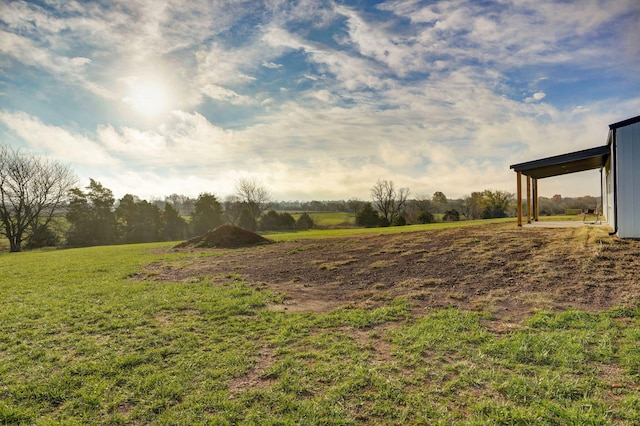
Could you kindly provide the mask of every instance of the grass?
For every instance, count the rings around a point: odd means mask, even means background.
[[[443,308],[414,317],[406,300],[392,300],[378,309],[341,308],[322,314],[271,311],[268,304],[282,296],[251,288],[237,276],[205,277],[186,283],[134,279],[144,266],[152,262],[178,267],[186,262],[185,253],[156,250],[167,243],[6,254],[0,256],[0,424],[427,424],[547,424],[613,424],[630,425],[640,423],[640,307],[593,313],[572,310],[556,313],[540,311],[507,331],[488,313]],[[202,256],[224,255],[211,250]]]
[[[353,226],[355,223],[355,218],[354,214],[347,212],[315,212],[313,213],[307,213],[313,220],[315,225],[321,227],[328,227],[342,225],[348,225]],[[297,220],[301,215],[301,213],[295,213],[291,215]]]

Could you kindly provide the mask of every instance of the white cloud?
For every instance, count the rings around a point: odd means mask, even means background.
[[[532,96],[525,98],[525,102],[529,103],[536,102],[537,102],[545,98],[546,97],[546,93],[542,92],[535,92],[537,93],[533,93]]]
[[[224,193],[235,177],[252,175],[267,181],[279,198],[365,198],[376,179],[391,179],[417,193],[441,190],[454,197],[485,188],[510,189],[514,183],[508,164],[603,144],[607,124],[637,114],[639,100],[605,99],[600,102],[579,99],[580,105],[554,105],[549,84],[559,85],[555,69],[571,65],[577,75],[584,69],[605,73],[620,61],[633,65],[639,59],[618,57],[610,42],[620,36],[627,52],[637,52],[634,0],[606,3],[592,1],[581,3],[525,0],[521,2],[493,2],[489,8],[472,1],[457,0],[425,3],[417,0],[391,0],[376,6],[388,12],[383,18],[363,9],[312,0],[249,2],[135,1],[123,7],[69,0],[46,8],[23,2],[10,2],[3,10],[4,31],[0,35],[3,72],[13,73],[23,65],[39,76],[54,76],[70,97],[59,102],[60,111],[50,111],[50,125],[34,115],[43,105],[21,108],[29,113],[5,110],[0,117],[5,127],[35,149],[88,168],[89,164],[117,190],[145,196],[176,192],[192,194],[206,190]],[[130,76],[161,81],[172,99],[166,109],[174,111],[151,123],[121,110]],[[207,110],[212,103],[234,105],[221,118]],[[103,104],[88,95],[92,93],[112,102],[110,112],[99,116]],[[88,125],[80,122],[91,107],[97,112]],[[96,103],[77,106],[88,98]],[[222,124],[230,117],[233,127]],[[263,74],[274,80],[260,81]],[[110,166],[99,172],[98,165]]]
[[[263,67],[273,69],[277,69],[282,68],[282,64],[278,64],[273,62],[263,61],[262,64]]]
[[[234,91],[218,85],[212,84],[206,84],[201,89],[203,94],[213,99],[218,100],[227,101],[232,104],[239,105],[249,105],[255,103],[255,101],[249,97],[241,95]]]
[[[45,124],[36,117],[31,116],[23,112],[16,112],[0,111],[0,120],[9,130],[19,136],[36,152],[43,153],[63,162],[69,162],[93,166],[110,167],[115,165],[119,162],[111,157],[99,144],[84,136],[74,134],[59,127]]]

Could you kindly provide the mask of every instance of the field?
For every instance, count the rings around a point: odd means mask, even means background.
[[[313,220],[315,225],[324,228],[328,227],[345,226],[355,226],[355,217],[352,213],[344,212],[309,212],[308,214]],[[295,213],[291,215],[297,220],[300,217],[301,213]]]
[[[437,424],[631,425],[640,423],[640,250],[640,241],[618,240],[601,228],[517,229],[512,221],[451,228],[411,228],[346,235],[277,234],[275,244],[232,250],[176,250],[168,243],[0,254],[0,423],[7,424]]]

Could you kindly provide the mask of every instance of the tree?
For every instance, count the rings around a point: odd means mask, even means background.
[[[493,218],[497,218],[506,217],[509,205],[513,199],[513,195],[509,192],[497,190],[496,191],[487,190],[483,191],[480,203],[482,207],[482,219]]]
[[[172,208],[177,210],[181,216],[186,216],[190,215],[193,210],[195,200],[185,195],[175,193],[164,197],[165,208],[167,204],[171,204]]]
[[[222,208],[215,195],[208,193],[201,193],[194,204],[194,209],[191,222],[193,235],[201,235],[221,225],[223,222],[222,216],[223,216]]]
[[[230,195],[225,198],[223,206],[223,220],[228,223],[232,223],[237,225],[243,227],[239,225],[239,220],[243,209],[246,209],[241,202],[239,198],[235,195]]]
[[[273,210],[271,210],[262,216],[260,222],[260,226],[261,230],[291,230],[295,228],[295,220],[290,214],[286,212],[282,213],[278,213]]]
[[[86,187],[87,193],[77,188],[72,188],[70,192],[70,200],[66,215],[67,220],[70,226],[67,232],[67,246],[85,246],[111,244],[117,241],[117,222],[113,207],[115,201],[112,191],[91,178],[90,184]]]
[[[460,219],[460,215],[458,211],[454,209],[450,209],[445,212],[443,216],[443,221],[459,221]]]
[[[380,211],[385,223],[391,224],[395,222],[395,220],[402,212],[406,203],[409,192],[409,188],[400,188],[396,191],[393,181],[379,180],[377,182],[371,190],[371,195],[374,204],[378,211]]]
[[[256,231],[257,227],[257,221],[246,207],[240,211],[237,222],[237,226],[243,229],[251,231]]]
[[[180,214],[179,210],[175,208],[172,204],[166,202],[163,214],[163,223],[162,236],[165,241],[174,241],[184,239],[187,234],[188,225],[185,219]]]
[[[428,195],[424,194],[417,194],[415,197],[414,201],[416,209],[421,212],[428,212],[432,210],[431,201]]]
[[[365,206],[365,205],[370,203],[365,202],[356,198],[352,198],[354,199],[349,199],[346,203],[347,207],[354,217],[356,217]]]
[[[158,241],[160,240],[160,235],[163,225],[163,218],[161,210],[156,205],[144,200],[141,201],[131,194],[127,194],[121,199],[115,212],[121,227],[122,241],[125,243],[136,243]]]
[[[405,226],[407,223],[406,218],[402,215],[398,215],[400,216],[397,216],[393,224],[395,226]]]
[[[482,206],[481,201],[484,193],[478,192],[472,192],[471,195],[465,196],[462,203],[462,212],[467,220],[477,219],[481,217],[482,210]]]
[[[55,215],[66,200],[69,190],[74,185],[76,178],[68,167],[58,162],[42,159],[32,155],[23,154],[18,151],[0,145],[0,220],[2,227],[2,232],[9,240],[11,252],[18,252],[22,250],[22,243],[26,238],[46,235],[50,225]]]
[[[271,195],[267,188],[262,185],[254,178],[246,178],[238,181],[236,188],[236,195],[238,199],[251,214],[256,221],[270,206],[271,202]]]
[[[360,212],[356,216],[356,224],[364,227],[369,228],[376,227],[380,225],[380,217],[377,211],[373,209],[372,205],[370,203],[366,203]]]
[[[420,216],[425,212],[429,212],[432,210],[431,203],[431,197],[423,194],[418,194],[412,199],[407,201],[404,213],[405,218],[408,223],[420,223]]]
[[[279,230],[279,216],[277,212],[273,210],[271,210],[266,213],[260,218],[260,223],[259,225],[261,230]]]
[[[118,201],[118,205],[115,211],[115,215],[118,222],[119,233],[124,241],[124,242],[128,242],[128,234],[131,233],[131,229],[134,225],[135,219],[137,212],[136,204],[140,201],[135,195],[127,194]]]
[[[424,212],[421,212],[417,219],[419,223],[424,224],[434,223],[435,221],[433,214],[427,211],[422,211]]]
[[[440,213],[446,210],[448,205],[448,201],[446,196],[443,192],[439,191],[437,191],[433,194],[432,199],[432,205],[435,211],[435,212]]]
[[[296,229],[303,230],[307,230],[313,228],[314,224],[314,222],[312,218],[307,213],[303,213],[297,220],[295,225]]]

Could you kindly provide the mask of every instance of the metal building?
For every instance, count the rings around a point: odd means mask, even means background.
[[[589,149],[517,164],[510,166],[517,174],[518,226],[522,226],[523,221],[522,200],[523,196],[522,176],[526,176],[527,221],[538,220],[537,197],[538,179],[595,169],[601,169],[601,196],[602,201],[601,212],[614,230],[613,233],[623,238],[640,238],[640,115],[623,121],[611,124],[606,145]]]

